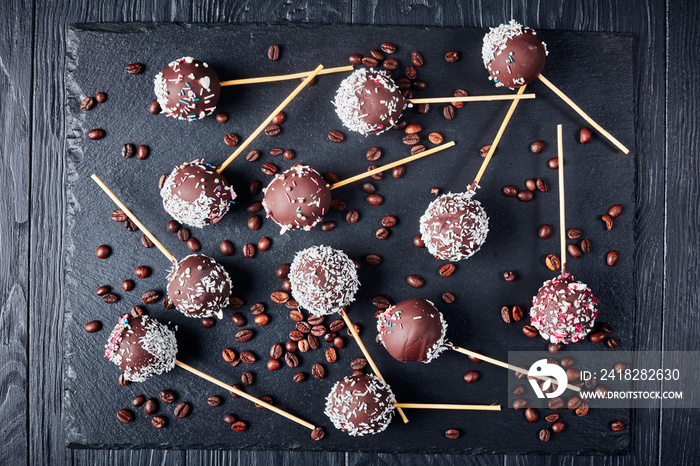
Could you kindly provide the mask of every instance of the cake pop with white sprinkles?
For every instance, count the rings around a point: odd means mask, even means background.
[[[165,211],[172,217],[179,222],[187,225],[201,228],[207,225],[218,222],[228,211],[236,196],[235,192],[222,174],[216,172],[216,168],[200,160],[190,161],[175,168],[167,177],[160,191]]]
[[[597,314],[597,300],[593,295],[591,289],[585,284],[575,280],[571,274],[565,273],[555,278],[545,281],[532,301],[532,306],[530,311],[531,325],[538,329],[541,336],[553,343],[575,343],[584,338],[592,330]]]
[[[394,410],[393,401],[395,397],[388,385],[372,375],[355,375],[350,377],[346,377],[335,384],[326,399],[325,413],[333,423],[336,428],[345,432],[352,436],[361,436],[375,434],[384,431],[389,424]]]
[[[379,134],[389,129],[398,122],[407,104],[399,88],[387,72],[363,69],[359,69],[343,80],[336,94],[334,103],[336,111],[344,126],[350,130],[366,135],[372,133]]]
[[[353,261],[342,251],[321,245],[308,248],[298,252],[295,256],[290,268],[289,275],[292,296],[299,304],[303,308],[316,315],[324,315],[339,311],[344,306],[355,300],[354,296],[360,285]]]
[[[531,28],[523,26],[512,19],[508,24],[502,24],[495,28],[490,28],[489,32],[483,37],[482,55],[483,63],[489,73],[489,80],[493,81],[497,87],[518,88],[530,83],[538,77],[543,69],[548,51],[545,43],[541,41],[536,32]]]
[[[296,165],[286,171],[276,175],[265,190],[265,194],[262,203],[268,217],[281,227],[281,235],[287,231],[300,229],[308,231],[321,221],[330,207],[331,197],[330,186],[321,175],[309,166]]]
[[[481,248],[488,234],[489,219],[480,202],[473,198],[474,191],[469,191],[465,193],[450,193],[442,195],[431,202],[420,220],[420,229],[421,237],[430,253],[434,255],[437,259],[453,261],[469,258]]]
[[[110,335],[106,346],[105,357],[123,370],[125,379],[134,382],[141,382],[152,376],[161,374],[174,368],[177,352],[177,344],[174,331],[156,320],[145,315],[137,317],[132,317],[127,314],[122,316]]]
[[[154,91],[163,113],[170,117],[190,121],[201,119],[213,112],[220,97],[221,87],[220,81],[215,71],[204,62],[188,57],[183,57],[169,63],[154,79]]]
[[[188,317],[201,318],[216,316],[221,319],[223,315],[222,309],[228,305],[232,286],[232,281],[224,268],[212,258],[202,255],[190,255],[174,264],[167,278],[168,282],[167,289],[169,297],[177,309]]]

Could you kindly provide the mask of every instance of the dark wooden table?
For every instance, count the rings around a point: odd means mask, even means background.
[[[66,27],[75,22],[105,21],[242,22],[286,21],[320,23],[365,23],[488,27],[512,18],[537,28],[625,32],[634,35],[637,180],[635,223],[637,271],[633,278],[638,293],[634,348],[640,350],[700,350],[699,294],[700,240],[700,116],[697,47],[700,43],[700,2],[693,0],[427,0],[370,2],[361,0],[275,1],[156,0],[102,1],[68,0],[3,0],[0,10],[0,115],[0,179],[2,190],[0,226],[0,464],[93,464],[502,464],[700,464],[700,421],[695,410],[633,411],[631,454],[617,457],[554,457],[407,455],[225,451],[112,451],[68,450],[64,445],[62,413],[63,307],[63,218],[67,208],[63,191],[64,161],[64,59]]]

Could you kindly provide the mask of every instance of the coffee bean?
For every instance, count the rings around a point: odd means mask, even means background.
[[[527,408],[525,411],[525,416],[528,422],[533,423],[538,421],[539,417],[539,415],[536,409],[532,408]]]
[[[250,310],[252,314],[256,316],[262,314],[265,310],[265,305],[262,303],[255,303],[255,304],[251,306]]]
[[[326,349],[325,354],[326,359],[328,363],[334,363],[337,359],[337,353],[335,348],[334,347],[330,347]]]
[[[170,404],[175,401],[175,397],[174,393],[168,390],[162,390],[159,395],[159,396],[161,400],[162,401],[167,404]]]
[[[384,197],[378,194],[371,194],[366,197],[367,202],[371,205],[374,206],[378,206],[382,204],[384,199],[382,198]]]
[[[566,369],[567,380],[570,382],[574,382],[575,381],[580,380],[580,371],[576,369],[570,367]]]
[[[570,228],[567,232],[567,237],[571,240],[576,240],[580,238],[581,234],[581,230],[580,230],[576,228]]]
[[[133,280],[127,279],[122,282],[122,289],[127,292],[133,290],[135,284]]]
[[[583,253],[582,252],[578,245],[574,244],[570,244],[568,245],[567,246],[567,250],[570,256],[573,258],[577,259],[581,257]]]
[[[587,415],[589,410],[589,406],[586,402],[582,402],[580,406],[575,410],[575,414],[580,417],[583,417]]]
[[[626,429],[626,426],[624,422],[620,421],[613,421],[611,425],[611,429],[616,432],[620,432]]]
[[[299,363],[299,358],[292,352],[287,352],[284,356],[285,363],[288,367],[293,368],[294,368],[298,367]],[[301,340],[304,341],[306,340]]]
[[[395,179],[399,179],[403,177],[405,173],[405,167],[404,165],[400,165],[395,167],[392,169],[392,177]],[[413,148],[414,148],[419,146],[413,146]],[[413,149],[412,148],[412,153],[413,151]]]
[[[604,221],[606,228],[607,231],[611,230],[613,226],[613,220],[611,216],[607,214],[605,215],[604,215],[600,218]]]
[[[232,425],[235,421],[236,423],[236,417],[234,414],[230,413],[229,413],[224,416],[224,422],[227,424]]]
[[[178,239],[182,242],[186,242],[190,239],[191,235],[189,229],[181,227],[177,232]]]
[[[366,56],[362,58],[361,63],[365,66],[370,68],[374,68],[378,66],[379,62],[378,60],[373,57],[367,56]]]
[[[259,159],[260,155],[260,152],[257,150],[252,150],[248,152],[246,156],[246,160],[250,162],[253,162]]]
[[[548,190],[548,188],[545,181],[541,178],[537,178],[536,183],[536,188],[541,192],[547,192]]]
[[[264,326],[268,324],[270,320],[270,317],[266,314],[259,314],[261,315],[257,315],[254,319],[255,324],[259,326]]]
[[[311,435],[312,440],[317,441],[318,441],[322,440],[325,436],[325,430],[321,427],[315,427],[312,432]]]
[[[617,264],[619,256],[617,251],[612,250],[607,253],[606,258],[606,262],[608,266],[614,266]]]
[[[257,359],[255,355],[249,351],[244,351],[240,353],[240,361],[247,365],[255,363]]]
[[[516,273],[511,270],[506,270],[503,275],[506,282],[511,282],[515,280],[516,278]]]
[[[111,287],[104,285],[102,286],[101,286],[96,290],[96,294],[99,296],[103,296],[109,292]]]
[[[426,103],[419,103],[421,104],[417,104],[416,109],[419,114],[426,114],[429,112],[430,108],[430,104]]]
[[[106,245],[99,245],[96,250],[96,254],[99,259],[104,259],[108,258],[111,254],[112,251],[110,247]]]
[[[387,42],[383,42],[380,47],[383,52],[388,54],[392,54],[396,52],[396,47],[394,44]]]
[[[140,266],[135,269],[135,275],[139,278],[143,279],[148,277],[150,276],[152,272],[150,267],[146,266]]]
[[[468,93],[464,90],[462,89],[458,89],[452,94],[456,97],[468,97]],[[462,108],[464,104],[464,102],[460,101],[455,101],[450,104],[456,108]]]
[[[453,274],[456,269],[455,265],[450,263],[442,266],[439,270],[439,275],[443,277],[448,277]]]
[[[131,63],[126,66],[126,70],[128,74],[132,74],[133,75],[141,73],[143,70],[143,65],[139,63]]]
[[[155,414],[158,410],[158,403],[156,399],[154,398],[150,398],[145,402],[144,409],[145,413],[150,416],[151,415]]]
[[[567,407],[568,409],[573,411],[577,409],[581,406],[582,406],[583,402],[578,396],[572,396],[567,402]]]
[[[274,148],[270,150],[270,155],[274,157],[275,157],[283,153],[284,152],[282,148]]]
[[[116,303],[119,299],[118,296],[115,295],[111,293],[109,293],[102,296],[103,301],[107,304],[112,304]]]
[[[244,343],[248,341],[254,336],[254,332],[252,330],[248,329],[241,329],[243,330],[239,330],[235,335],[235,338],[238,343]]]
[[[233,423],[231,427],[235,432],[239,432],[239,433],[244,431],[247,429],[247,425],[248,424],[243,421],[237,421]]]
[[[151,424],[157,429],[161,429],[165,427],[166,425],[166,419],[160,416],[154,416],[151,420]]]
[[[511,323],[512,319],[512,314],[510,309],[508,306],[504,306],[501,310],[501,314],[502,320],[506,323]]]
[[[530,149],[533,154],[537,154],[541,153],[544,149],[546,145],[544,141],[539,140],[534,142],[530,144]]]
[[[289,315],[291,320],[296,321],[294,322],[299,322],[303,320],[303,316],[301,312],[301,311],[294,309],[290,310],[290,314]]]
[[[548,164],[549,168],[555,170],[557,170],[559,166],[558,159],[557,157],[552,157],[554,158],[549,159]]]
[[[378,229],[375,233],[375,237],[380,240],[382,240],[386,239],[389,235],[390,234],[388,229],[382,227]]]
[[[374,58],[378,60],[382,60],[384,59],[384,55],[381,51],[376,49],[372,49],[371,51],[370,49],[370,55]]]
[[[458,438],[460,435],[460,434],[459,430],[455,429],[447,429],[445,433],[446,438],[453,440]]]
[[[445,60],[448,62],[453,63],[459,60],[460,56],[458,52],[454,51],[449,51],[445,56]]]
[[[611,337],[606,340],[606,345],[611,349],[616,349],[618,346],[618,342],[616,338]]]
[[[560,364],[564,369],[571,367],[574,363],[574,362],[573,358],[567,356],[561,359]]]
[[[385,69],[389,71],[391,71],[396,70],[399,66],[399,62],[396,60],[392,58],[386,58],[382,64]]]
[[[132,412],[126,409],[121,409],[117,411],[117,419],[121,422],[127,424],[125,423],[130,423],[134,418],[134,416]]]
[[[373,179],[378,180],[379,180],[383,179],[384,175],[384,173],[380,171],[369,176]],[[366,168],[368,172],[376,169],[379,167],[376,165],[371,165]]]
[[[258,180],[251,180],[248,187],[248,191],[250,195],[256,195],[260,190],[262,186],[262,183]]]
[[[285,160],[292,160],[294,159],[296,155],[295,152],[290,149],[286,149],[283,153],[283,158],[284,156]]]
[[[190,407],[189,403],[185,402],[181,402],[175,407],[174,411],[174,415],[178,418],[182,418],[186,417],[189,413]]]
[[[321,337],[325,335],[327,331],[325,326],[321,324],[315,324],[317,325],[312,325],[311,330],[311,334],[317,337]]]
[[[343,141],[344,140],[344,136],[342,132],[335,130],[333,130],[329,132],[328,137],[332,142],[338,143]]]
[[[137,305],[138,306],[133,306],[130,310],[130,315],[133,317],[139,317],[143,315],[144,313],[144,311],[142,307]]]
[[[592,137],[592,133],[590,129],[585,127],[580,130],[579,140],[581,144],[584,144],[589,143]]]
[[[105,132],[103,129],[97,128],[89,131],[88,131],[87,135],[90,140],[97,140],[101,139],[105,136]]]
[[[271,125],[266,126],[264,130],[265,135],[268,136],[272,137],[277,135],[281,132],[281,128],[279,125],[273,124],[269,124]]]
[[[153,115],[159,114],[161,112],[161,108],[160,105],[156,99],[153,99],[149,104],[149,113]]]
[[[214,327],[216,323],[216,320],[212,318],[208,317],[204,318],[202,318],[201,323],[202,327],[206,328],[207,329]]]
[[[248,243],[243,246],[243,254],[245,258],[252,258],[255,254],[255,247],[252,243]]]
[[[270,350],[270,357],[273,359],[278,359],[282,356],[284,351],[282,345],[278,343],[274,343]]]
[[[263,252],[269,250],[271,246],[271,239],[268,237],[264,237],[259,240],[258,245],[258,249]]]
[[[469,384],[474,383],[478,381],[480,376],[478,372],[476,371],[468,371],[464,376],[464,381]]]
[[[425,151],[426,149],[427,148],[423,145],[421,144],[417,144],[411,147],[411,155],[415,155]],[[394,176],[394,178],[401,178],[398,176]],[[403,173],[401,173],[401,176],[403,176]],[[397,168],[393,169],[396,170],[396,169]]]
[[[420,67],[424,65],[424,60],[420,52],[414,51],[411,55],[411,60],[412,64],[416,67]]]
[[[411,287],[416,288],[420,288],[425,285],[425,280],[421,277],[417,275],[409,275],[407,278],[407,282]]]
[[[280,53],[280,49],[279,45],[275,44],[269,46],[268,51],[268,59],[271,61],[276,61],[279,59]]]
[[[120,386],[126,386],[130,384],[130,380],[128,380],[123,372],[119,374],[118,378],[118,382]]]
[[[533,326],[528,324],[523,327],[523,333],[528,337],[536,337],[538,334],[538,330]]]
[[[518,194],[518,190],[516,186],[512,185],[508,185],[503,187],[502,191],[505,196],[510,197],[516,197]]]
[[[86,111],[91,109],[94,105],[94,100],[92,97],[88,96],[81,101],[80,105],[80,109]]]
[[[321,364],[317,363],[312,366],[312,375],[317,379],[323,379],[325,376],[325,370],[324,368]]]
[[[387,298],[383,296],[379,295],[378,295],[373,298],[372,299],[372,305],[381,310],[384,310],[391,306],[391,301]]]
[[[286,303],[289,299],[289,294],[285,292],[278,291],[274,291],[276,292],[271,293],[271,298],[275,303],[282,304]]]
[[[534,179],[529,179],[527,180],[526,181],[526,187],[529,191],[533,191],[534,192],[537,188],[536,183]]]
[[[300,332],[304,334],[306,334],[310,333],[311,329],[311,325],[307,322],[303,321],[296,323],[296,329]]]
[[[552,354],[556,354],[560,352],[563,348],[563,344],[559,342],[557,343],[550,343],[548,346],[548,351]]]
[[[134,232],[135,232],[138,228],[134,222],[130,219],[127,219],[124,223],[124,225],[127,231]]]
[[[523,309],[519,306],[514,306],[511,308],[511,312],[513,319],[513,321],[520,321],[524,317],[524,313]]]
[[[201,246],[198,240],[192,237],[187,241],[187,245],[191,252],[198,252],[201,248]]]
[[[519,398],[513,401],[513,409],[517,410],[521,410],[526,408],[527,404],[526,400],[522,398]]]
[[[443,114],[444,118],[448,120],[452,120],[454,118],[455,114],[455,110],[453,106],[451,105],[447,105],[443,107]]]
[[[538,233],[539,238],[545,240],[543,239],[548,239],[551,235],[552,231],[552,227],[549,225],[545,224],[540,227]]]
[[[321,230],[325,232],[329,232],[335,229],[337,225],[335,221],[325,221],[327,222],[323,222],[321,226]]]
[[[404,130],[406,134],[415,134],[419,133],[422,129],[421,125],[416,123],[410,123],[412,124],[408,124]]]
[[[85,324],[84,328],[87,333],[92,333],[96,332],[100,330],[102,326],[102,324],[99,320],[95,320]]]
[[[564,403],[562,399],[560,397],[556,397],[556,398],[549,399],[548,404],[549,408],[552,410],[556,410],[560,409],[564,407]]]
[[[349,62],[353,65],[357,65],[361,64],[362,58],[362,56],[363,55],[355,53],[357,54],[351,54],[349,57]]]
[[[546,264],[549,269],[555,271],[555,270],[559,270],[560,266],[560,262],[559,258],[555,255],[551,254],[546,257]]]
[[[417,134],[407,134],[403,136],[402,141],[405,145],[409,145],[410,146],[418,144],[420,140],[420,136]]]
[[[532,192],[528,190],[522,190],[518,192],[517,197],[520,201],[524,202],[528,202],[532,200],[534,196]]]
[[[449,292],[444,292],[441,297],[444,302],[450,304],[454,302],[455,300],[455,295]]]
[[[539,433],[539,440],[542,442],[548,442],[550,439],[550,435],[551,437],[550,431],[547,429],[541,429]]]
[[[622,205],[618,204],[617,204],[615,205],[614,205],[609,209],[608,214],[610,217],[615,218],[622,214],[623,209]]]
[[[150,153],[150,150],[148,146],[144,145],[139,145],[137,149],[137,158],[141,160],[143,160],[147,159]]]
[[[436,132],[431,132],[428,137],[430,142],[433,144],[442,144],[443,140],[443,138],[441,134]]]

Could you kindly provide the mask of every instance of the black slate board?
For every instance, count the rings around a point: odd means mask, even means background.
[[[424,135],[437,130],[458,146],[408,166],[404,178],[373,182],[386,200],[381,207],[368,207],[357,183],[334,192],[362,215],[357,225],[346,224],[343,213],[332,212],[327,218],[339,224],[333,232],[292,232],[280,237],[272,221],[255,233],[246,227],[247,181],[253,178],[268,182],[259,165],[266,160],[284,168],[299,161],[344,177],[366,170],[365,150],[376,145],[383,149],[382,164],[408,155],[398,131],[367,138],[347,132],[343,144],[329,142],[327,132],[341,127],[330,102],[342,76],[327,76],[300,94],[287,109],[288,120],[277,138],[260,137],[250,146],[267,154],[272,147],[293,148],[298,156],[292,162],[266,155],[253,164],[239,158],[225,173],[238,192],[237,207],[215,226],[193,232],[203,245],[202,251],[223,263],[235,279],[234,295],[244,297],[251,328],[255,327],[247,308],[255,302],[266,302],[272,322],[245,345],[235,343],[230,309],[214,329],[204,330],[198,321],[153,304],[148,314],[177,326],[181,359],[225,381],[237,382],[246,368],[258,377],[249,393],[272,396],[278,405],[328,430],[324,442],[311,442],[308,430],[241,400],[234,400],[222,390],[178,369],[142,384],[117,385],[118,369],[102,357],[103,345],[119,313],[127,312],[146,289],[164,290],[167,261],[155,248],[147,250],[140,245],[139,236],[108,220],[114,204],[88,178],[95,171],[178,258],[190,252],[166,230],[156,179],[183,161],[202,157],[217,165],[232,151],[223,144],[223,134],[233,132],[244,138],[297,84],[290,82],[225,89],[219,108],[229,113],[231,120],[223,126],[212,117],[189,124],[151,115],[145,110],[152,97],[152,77],[170,60],[188,54],[208,62],[223,79],[285,73],[312,68],[320,62],[327,66],[343,66],[349,53],[367,53],[384,41],[396,42],[402,70],[414,49],[423,52],[426,64],[418,73],[430,86],[413,96],[444,96],[461,87],[473,95],[511,92],[491,86],[479,57],[484,30],[390,26],[85,24],[72,27],[67,43],[67,154],[66,283],[67,287],[65,396],[67,444],[84,447],[283,449],[435,453],[616,453],[627,451],[629,432],[612,433],[609,422],[630,419],[628,410],[594,410],[580,420],[569,412],[561,413],[568,429],[545,445],[537,441],[537,433],[546,423],[528,424],[521,413],[505,407],[501,413],[408,411],[409,425],[396,420],[383,434],[354,439],[334,429],[322,413],[325,397],[335,381],[350,373],[349,362],[361,353],[350,340],[335,364],[324,364],[329,375],[323,381],[310,378],[310,365],[324,359],[322,351],[303,353],[301,370],[309,376],[304,383],[294,385],[290,368],[271,373],[264,367],[271,344],[285,341],[292,326],[284,306],[272,304],[268,296],[282,284],[273,274],[279,264],[290,261],[296,251],[317,243],[333,246],[360,260],[368,253],[378,253],[385,259],[380,267],[361,266],[361,289],[349,316],[362,327],[364,339],[400,402],[507,403],[507,372],[449,351],[429,365],[399,363],[374,344],[372,297],[381,293],[396,301],[414,296],[433,300],[446,316],[450,341],[504,360],[508,351],[546,349],[545,340],[525,338],[521,324],[503,324],[499,311],[504,304],[527,306],[533,294],[552,273],[543,265],[546,254],[560,251],[556,233],[547,242],[536,238],[540,223],[558,224],[556,173],[547,167],[547,159],[556,156],[556,123],[564,124],[568,223],[592,239],[595,252],[569,264],[570,271],[592,287],[600,302],[600,320],[614,324],[621,348],[630,349],[634,306],[632,275],[634,182],[634,153],[624,156],[598,135],[585,147],[575,142],[582,120],[539,82],[528,87],[539,98],[520,104],[476,195],[491,217],[491,230],[484,248],[472,258],[457,264],[457,273],[446,279],[436,275],[441,263],[411,244],[420,216],[431,200],[430,187],[458,191],[472,180],[481,163],[479,149],[492,140],[508,107],[507,102],[468,104],[449,122],[435,105],[426,116],[407,110],[407,119],[421,123]],[[633,140],[631,37],[621,35],[540,31],[551,51],[544,74],[626,144]],[[170,422],[164,430],[156,431],[140,408],[132,424],[120,425],[114,413],[138,394],[156,397],[161,389],[171,389],[194,406],[189,418],[175,419],[170,406],[161,403],[160,412]],[[502,196],[501,187],[541,176],[551,188],[527,204]],[[253,350],[261,360],[251,367],[229,367],[219,356],[224,347]],[[150,265],[156,272],[127,294],[118,285],[139,265]],[[120,158],[120,147],[127,142],[150,145],[152,154],[146,161]],[[264,236],[273,238],[273,249],[244,260],[240,247]],[[605,232],[599,217],[615,202],[627,208],[611,232]],[[390,214],[400,218],[388,241],[373,238],[381,217]],[[86,113],[78,109],[81,98],[99,91],[108,92],[109,100]],[[110,284],[122,298],[116,305],[105,305],[93,291],[102,284]],[[247,432],[236,435],[221,420],[228,411],[249,422]],[[226,259],[217,251],[221,239],[232,239],[238,252]],[[424,276],[427,285],[418,291],[407,286],[405,276],[414,273]],[[95,259],[95,247],[109,243],[115,252],[106,262]],[[82,324],[95,318],[105,322],[102,332],[86,335]],[[268,62],[265,51],[270,43],[282,44],[282,59]],[[614,247],[622,257],[615,269],[605,266],[604,254]],[[146,64],[145,74],[126,75],[124,65],[136,61]],[[474,368],[482,374],[480,382],[466,386],[461,376]],[[88,129],[103,127],[108,135],[98,142],[86,139]],[[537,138],[548,142],[546,151],[535,156],[527,148]],[[218,409],[207,406],[207,395],[219,394],[225,401]],[[444,430],[455,427],[464,433],[456,442],[445,439]],[[448,306],[439,300],[443,291],[454,291],[458,301]],[[450,50],[460,51],[462,58],[452,65],[442,58]],[[503,281],[502,272],[514,269],[520,278],[511,284]],[[595,349],[589,341],[559,354]]]

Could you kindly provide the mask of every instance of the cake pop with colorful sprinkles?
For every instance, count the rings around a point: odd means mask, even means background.
[[[394,409],[393,402],[395,397],[388,385],[373,375],[355,375],[350,377],[346,377],[335,384],[326,399],[326,405],[324,413],[328,416],[336,428],[353,436],[360,436],[376,434],[385,430],[390,423]]]
[[[216,316],[221,319],[223,315],[222,309],[228,305],[232,286],[232,282],[224,267],[210,257],[203,255],[189,255],[174,264],[167,278],[168,282],[167,289],[169,297],[177,309],[188,317],[201,318]]]
[[[308,248],[298,252],[295,256],[290,268],[289,275],[292,296],[299,304],[303,308],[316,315],[324,315],[339,311],[341,307],[346,305],[353,301],[360,284],[354,262],[342,251],[321,245]]]
[[[204,62],[188,57],[183,57],[169,63],[154,79],[154,91],[163,113],[170,117],[190,121],[201,119],[213,112],[220,97],[221,87],[220,81],[215,71]]]
[[[441,313],[435,308],[432,302],[422,299],[408,299],[388,308],[377,317],[377,327],[379,341],[394,358],[402,362],[413,361],[430,362],[446,349],[445,340],[446,324]]]
[[[535,297],[533,297],[532,306],[530,311],[531,325],[538,329],[541,336],[553,343],[576,343],[585,337],[592,329],[597,315],[597,300],[587,285],[574,279],[572,275],[567,272],[555,278],[545,281]]]
[[[450,193],[442,195],[431,202],[420,220],[420,229],[421,237],[430,253],[434,255],[437,259],[453,261],[469,258],[481,248],[488,234],[489,219],[479,201],[473,199],[474,191],[469,191],[465,193]]]
[[[174,368],[177,352],[177,344],[174,331],[156,320],[145,315],[134,317],[123,315],[111,333],[106,346],[105,356],[122,370],[126,379],[133,382],[141,382],[152,376],[161,374]]]
[[[276,175],[265,190],[264,198],[262,202],[268,217],[281,227],[281,235],[287,231],[300,229],[308,231],[321,221],[330,208],[331,197],[330,184],[325,181],[321,175],[309,166],[296,165],[286,171]]]
[[[167,177],[160,191],[165,211],[172,217],[179,222],[187,225],[201,228],[207,225],[218,222],[228,211],[232,202],[236,198],[236,194],[223,175],[216,172],[216,168],[200,160],[190,161],[175,168]]]
[[[483,62],[489,73],[489,80],[493,81],[497,87],[518,88],[530,83],[538,77],[543,69],[548,51],[545,43],[541,41],[536,32],[531,28],[523,26],[512,19],[508,24],[502,24],[495,28],[490,28],[489,32],[483,38],[482,56]]]
[[[370,69],[359,69],[343,80],[336,94],[334,103],[336,111],[344,126],[350,130],[366,135],[372,133],[379,134],[389,129],[398,122],[407,103],[401,93],[400,89],[391,78],[387,72]]]

